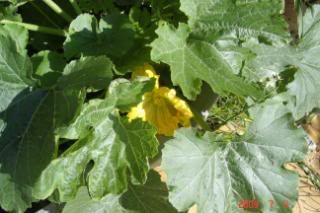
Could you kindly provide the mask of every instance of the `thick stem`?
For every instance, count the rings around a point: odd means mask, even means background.
[[[58,14],[67,21],[70,22],[73,20],[71,16],[66,13],[62,8],[53,1],[51,0],[43,0],[43,2],[49,6],[52,10]]]
[[[63,30],[59,29],[52,28],[43,26],[41,26],[33,24],[20,22],[8,20],[6,19],[4,19],[0,21],[1,24],[12,24],[24,27],[29,30],[32,31],[40,32],[55,35],[62,36],[66,36],[67,34],[67,32]]]
[[[79,6],[76,1],[77,0],[69,0],[74,9],[78,15],[82,13],[82,12]]]
[[[284,16],[288,24],[290,33],[293,38],[294,42],[297,43],[298,41],[299,36],[298,29],[297,12],[295,6],[295,0],[285,0],[284,11]]]

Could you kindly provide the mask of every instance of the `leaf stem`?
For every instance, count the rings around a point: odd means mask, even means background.
[[[44,12],[32,1],[30,1],[31,6],[33,7],[42,15],[54,26],[58,28],[60,27]]]
[[[31,31],[41,32],[44,33],[61,36],[66,36],[67,34],[67,32],[63,30],[49,27],[41,26],[33,24],[21,22],[13,21],[5,19],[4,19],[0,21],[1,24],[12,24],[16,25],[21,26]]]
[[[68,14],[58,5],[52,0],[44,0],[42,1],[46,4],[55,12],[67,21],[70,22],[73,20],[71,16]]]
[[[77,0],[69,0],[69,1],[78,15],[80,15],[82,12],[79,6],[76,1]]]
[[[201,127],[203,130],[207,131],[211,131],[211,130],[208,124],[207,123],[203,118],[203,117],[200,112],[197,111],[192,105],[193,104],[189,104],[189,106],[192,112],[194,117],[193,118]]]

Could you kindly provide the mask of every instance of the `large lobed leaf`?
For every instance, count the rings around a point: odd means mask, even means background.
[[[279,0],[202,0],[181,0],[181,5],[180,9],[189,17],[189,24],[194,34],[198,37],[205,38],[211,40],[216,39],[220,36],[234,31],[239,37],[258,36],[264,36],[268,38],[284,37],[284,38],[288,37],[287,27],[283,15],[279,13],[281,12],[283,2]]]
[[[167,143],[163,151],[163,166],[168,176],[169,198],[172,204],[180,211],[186,210],[194,204],[198,205],[198,212],[242,212],[238,205],[241,200],[259,200],[259,211],[266,212],[290,212],[297,199],[298,175],[283,168],[284,163],[302,161],[307,150],[302,131],[293,126],[293,121],[286,107],[281,104],[281,100],[271,100],[255,109],[252,113],[256,120],[252,124],[246,137],[241,139],[236,139],[232,142],[226,142],[219,136],[212,133],[208,133],[201,137],[194,130],[188,129],[178,130],[174,138]],[[269,199],[276,203],[274,208],[270,208]],[[289,206],[284,205],[287,201]]]
[[[318,59],[320,56],[320,41],[317,39],[320,35],[320,13],[319,7],[317,7],[313,16],[308,9],[306,16],[306,20],[300,25],[305,26],[301,31],[302,36],[298,45],[296,46],[283,45],[279,47],[276,47],[259,44],[260,45],[247,45],[257,56],[248,61],[248,70],[252,70],[255,71],[256,79],[262,79],[273,75],[277,75],[286,70],[289,66],[293,66],[297,71],[294,76],[294,80],[287,85],[287,101],[292,102],[292,106],[291,109],[295,118],[300,119],[315,108],[320,107],[320,97],[319,92],[320,88],[319,84],[320,78],[320,63]]]
[[[189,32],[188,26],[184,24],[179,25],[178,29],[175,29],[167,24],[163,24],[156,31],[159,37],[152,44],[151,59],[157,62],[161,61],[170,65],[171,71],[171,79],[174,84],[180,86],[185,96],[190,99],[194,99],[199,94],[202,82],[203,80],[209,84],[213,91],[221,95],[225,95],[229,92],[242,96],[251,96],[255,98],[261,98],[261,92],[251,84],[246,82],[242,79],[234,74],[230,65],[223,58],[217,49],[212,45],[204,41],[192,40],[188,40]]]
[[[35,89],[34,82],[31,78],[33,71],[30,59],[27,56],[19,54],[16,49],[18,46],[10,37],[11,33],[6,35],[0,35],[0,77],[1,81],[0,92],[1,101],[0,108],[0,198],[0,204],[3,209],[10,211],[22,212],[29,206],[34,199],[32,195],[34,185],[41,172],[55,156],[56,151],[55,136],[55,130],[59,127],[66,125],[72,120],[84,100],[84,95],[83,88],[87,87],[100,88],[103,81],[106,88],[112,76],[112,71],[111,66],[102,67],[94,70],[87,69],[85,70],[76,68],[82,66],[72,66],[74,69],[67,69],[63,72],[56,85],[48,89]],[[74,85],[74,73],[88,76],[88,80],[79,85]],[[72,62],[72,64],[85,64],[90,65],[92,62],[89,57],[80,61]],[[90,81],[92,75],[96,75],[101,77],[101,81]],[[99,62],[112,63],[106,58],[96,58]]]
[[[70,149],[59,158],[53,161],[43,172],[37,184],[34,192],[34,196],[41,199],[45,198],[53,193],[58,200],[65,201],[72,199],[76,194],[78,189],[83,183],[83,179],[84,171],[88,171],[86,179],[90,195],[95,199],[100,198],[109,193],[118,194],[126,190],[131,178],[134,182],[143,183],[146,181],[147,173],[149,169],[148,159],[154,156],[157,152],[158,143],[155,137],[156,131],[151,125],[141,120],[134,120],[130,123],[126,118],[122,118],[117,111],[116,107],[118,106],[126,108],[140,101],[143,94],[147,88],[152,89],[148,84],[154,85],[154,81],[150,81],[145,82],[145,86],[137,86],[137,82],[133,82],[131,87],[128,82],[119,82],[113,84],[112,89],[105,100],[94,100],[85,105],[77,119],[67,129],[60,129],[60,133],[61,137],[73,139],[79,139]],[[134,88],[132,95],[138,97],[124,102],[121,96],[128,92],[126,89]],[[118,91],[116,95],[113,91]]]

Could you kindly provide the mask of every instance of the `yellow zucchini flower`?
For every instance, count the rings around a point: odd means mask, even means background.
[[[174,89],[170,89],[167,87],[159,87],[158,81],[159,77],[156,73],[151,65],[146,64],[146,65],[137,68],[132,74],[132,78],[139,76],[146,76],[152,78],[156,78],[156,84],[154,89],[150,92],[145,93],[143,97],[143,101],[136,106],[132,108],[128,115],[130,121],[137,118],[141,118],[145,121],[148,121],[156,127],[158,133],[167,136],[172,136],[175,130],[180,126],[190,126],[190,119],[193,115],[186,102],[178,97],[177,97]]]
[[[135,69],[132,73],[132,74],[131,78],[133,79],[138,77],[140,76],[152,78],[155,78],[156,80],[155,88],[158,88],[159,86],[159,75],[156,74],[156,72],[153,67],[149,64],[145,64],[142,66],[140,66]]]

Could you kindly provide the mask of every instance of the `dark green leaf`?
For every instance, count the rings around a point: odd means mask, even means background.
[[[163,213],[175,213],[178,211],[168,202],[168,191],[165,183],[161,182],[159,174],[155,171],[151,170],[148,175],[147,182],[142,186],[130,184],[128,191],[123,194],[120,198],[120,202],[124,208],[128,209],[133,210],[140,213],[148,213],[152,212]]]
[[[98,22],[94,16],[87,14],[83,14],[78,16],[75,20],[71,22],[69,29],[69,34],[64,44],[65,55],[69,58],[82,55],[87,56],[105,55],[117,57],[124,55],[130,48],[133,44],[134,34],[133,28],[127,17],[123,15],[119,14],[114,14],[105,16]]]
[[[0,203],[3,208],[10,211],[15,210],[22,213],[31,203],[33,199],[31,195],[33,186],[42,171],[54,156],[55,150],[55,139],[54,132],[55,128],[64,124],[73,118],[76,109],[78,105],[79,92],[68,91],[64,92],[46,91],[40,91],[30,92],[26,89],[15,97],[5,111],[0,114],[0,127],[1,131],[0,138],[0,191],[6,191],[0,195]]]
[[[47,51],[42,51],[32,56],[31,60],[33,65],[34,71],[34,72],[33,76],[40,81],[40,87],[50,87],[54,85],[57,81],[61,74],[66,64],[66,62],[62,55],[59,54],[55,52]]]
[[[58,88],[64,88],[62,89],[70,88],[79,89],[85,87],[91,87],[97,90],[107,88],[113,76],[112,69],[113,69],[113,65],[110,59],[104,56],[98,57],[83,57],[76,61],[71,61],[65,68],[63,72],[63,76],[59,80],[57,84]]]
[[[115,10],[115,6],[113,4],[113,0],[96,0],[93,2],[90,0],[76,0],[79,6],[83,12],[96,12],[94,13],[103,12],[108,12],[112,10],[114,11]]]
[[[34,75],[38,76],[42,76],[49,72],[62,72],[66,64],[66,62],[63,57],[63,56],[55,52],[49,51],[42,51],[32,56],[31,60],[32,60],[34,71]]]

